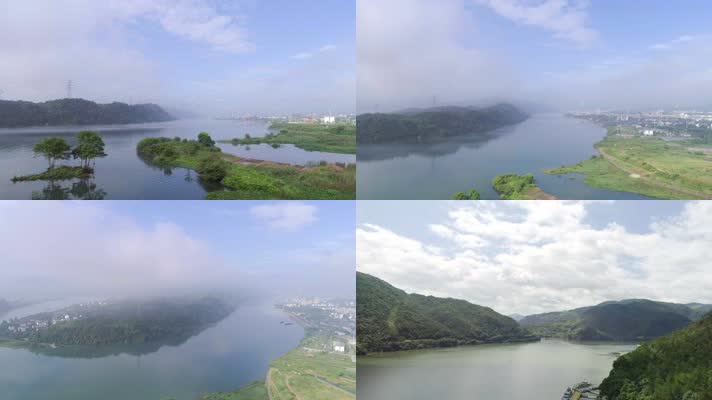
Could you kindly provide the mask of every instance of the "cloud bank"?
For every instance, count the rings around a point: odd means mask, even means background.
[[[561,310],[590,305],[609,300],[640,298],[678,302],[712,302],[712,282],[709,278],[710,271],[709,250],[712,246],[712,205],[707,202],[688,203],[680,215],[651,224],[648,233],[633,233],[615,222],[599,229],[586,223],[587,202],[516,202],[505,204],[494,202],[476,202],[468,205],[453,203],[446,219],[426,227],[436,237],[431,241],[417,240],[382,226],[367,223],[357,227],[357,270],[377,276],[406,291],[439,296],[460,298],[493,308],[499,312],[527,314]]]

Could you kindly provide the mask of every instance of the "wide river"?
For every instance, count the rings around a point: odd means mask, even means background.
[[[48,127],[0,129],[0,199],[65,198],[142,199],[202,199],[206,193],[194,173],[185,169],[175,169],[167,171],[147,165],[136,155],[136,144],[142,139],[148,137],[175,137],[196,139],[199,132],[208,132],[214,140],[230,139],[248,134],[254,137],[267,135],[269,123],[263,122],[246,122],[227,120],[179,120],[169,122],[148,124],[70,127]],[[12,176],[42,172],[48,167],[45,159],[33,157],[32,146],[47,136],[62,136],[72,145],[79,130],[95,130],[101,135],[106,145],[107,158],[97,159],[95,178],[90,182],[66,181],[55,184],[40,181],[11,183]],[[305,151],[292,145],[283,145],[277,149],[265,144],[245,146],[234,146],[230,144],[218,144],[224,152],[248,158],[302,165],[324,161],[330,162],[355,163],[355,155]]]
[[[484,141],[477,135],[463,135],[437,143],[400,145],[386,144],[358,146],[357,193],[358,199],[449,199],[455,192],[466,192],[473,188],[480,192],[483,199],[499,199],[491,185],[493,178],[499,174],[516,173],[521,174],[532,173],[542,190],[561,199],[648,199],[640,195],[594,188],[584,184],[582,175],[554,176],[544,174],[542,170],[576,163],[589,158],[596,153],[593,145],[605,136],[605,129],[587,121],[565,117],[559,114],[536,114],[520,124],[499,129],[494,139]]]
[[[223,321],[178,345],[167,345],[148,353],[140,348],[126,348],[115,350],[118,354],[91,358],[50,356],[31,352],[25,349],[0,348],[0,399],[5,400],[159,400],[170,397],[180,400],[198,400],[201,394],[233,390],[253,380],[263,380],[270,362],[295,347],[303,336],[303,329],[296,324],[284,326],[280,321],[288,321],[288,317],[271,305],[243,305]]]
[[[393,353],[358,358],[358,389],[357,396],[359,400],[401,399],[418,400],[446,399],[451,400],[470,400],[474,399],[499,400],[521,399],[552,400],[560,399],[566,388],[584,380],[598,385],[609,373],[614,360],[622,353],[633,350],[637,346],[633,344],[590,342],[572,342],[550,339],[535,343],[487,345]]]

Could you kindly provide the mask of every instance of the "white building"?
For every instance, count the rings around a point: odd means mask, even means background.
[[[653,136],[654,134],[654,130],[644,130],[643,133],[643,135],[648,136]]]
[[[343,344],[339,343],[334,343],[334,351],[342,353],[346,352],[345,351],[345,347]]]
[[[325,124],[331,124],[335,123],[335,117],[333,116],[325,116],[321,118],[321,122]]]

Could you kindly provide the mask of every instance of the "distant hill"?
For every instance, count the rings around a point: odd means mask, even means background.
[[[701,317],[712,306],[699,304],[690,305],[659,302],[641,299],[606,302],[593,306],[566,311],[532,315],[526,317],[519,321],[522,326],[541,336],[550,337],[559,337],[580,340],[645,340],[662,336],[687,325],[692,321]]]
[[[153,104],[144,104],[132,105],[116,102],[108,104],[98,104],[91,101],[80,99],[62,99],[38,103],[23,101],[0,101],[0,127],[60,126],[67,125],[99,125],[140,123],[169,121],[175,119],[172,115],[163,110],[160,106]]]
[[[0,316],[9,311],[13,308],[13,304],[6,300],[2,298],[0,298]]]
[[[446,347],[469,344],[512,342],[537,340],[538,338],[519,326],[517,322],[488,308],[472,304],[467,301],[414,294],[409,294],[371,275],[357,272],[357,350],[359,354],[374,352],[406,350],[435,347]]]
[[[521,314],[516,313],[514,314],[509,315],[509,317],[515,320],[515,321],[519,321],[525,317],[525,316]]]
[[[500,104],[485,108],[463,107],[438,107],[426,109],[409,109],[396,113],[385,114],[381,113],[371,114],[364,114],[357,116],[357,143],[374,143],[397,142],[403,143],[424,142],[431,140],[440,140],[448,137],[466,134],[485,133],[504,126],[520,123],[528,118],[527,114],[508,104]]]
[[[601,393],[611,400],[644,399],[659,400],[712,400],[712,313],[708,313],[696,322],[671,334],[642,345],[632,352],[623,355],[616,360],[609,375],[600,385]]]

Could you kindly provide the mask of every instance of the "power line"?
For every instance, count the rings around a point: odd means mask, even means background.
[[[67,85],[67,98],[72,98],[72,80],[68,80]]]

